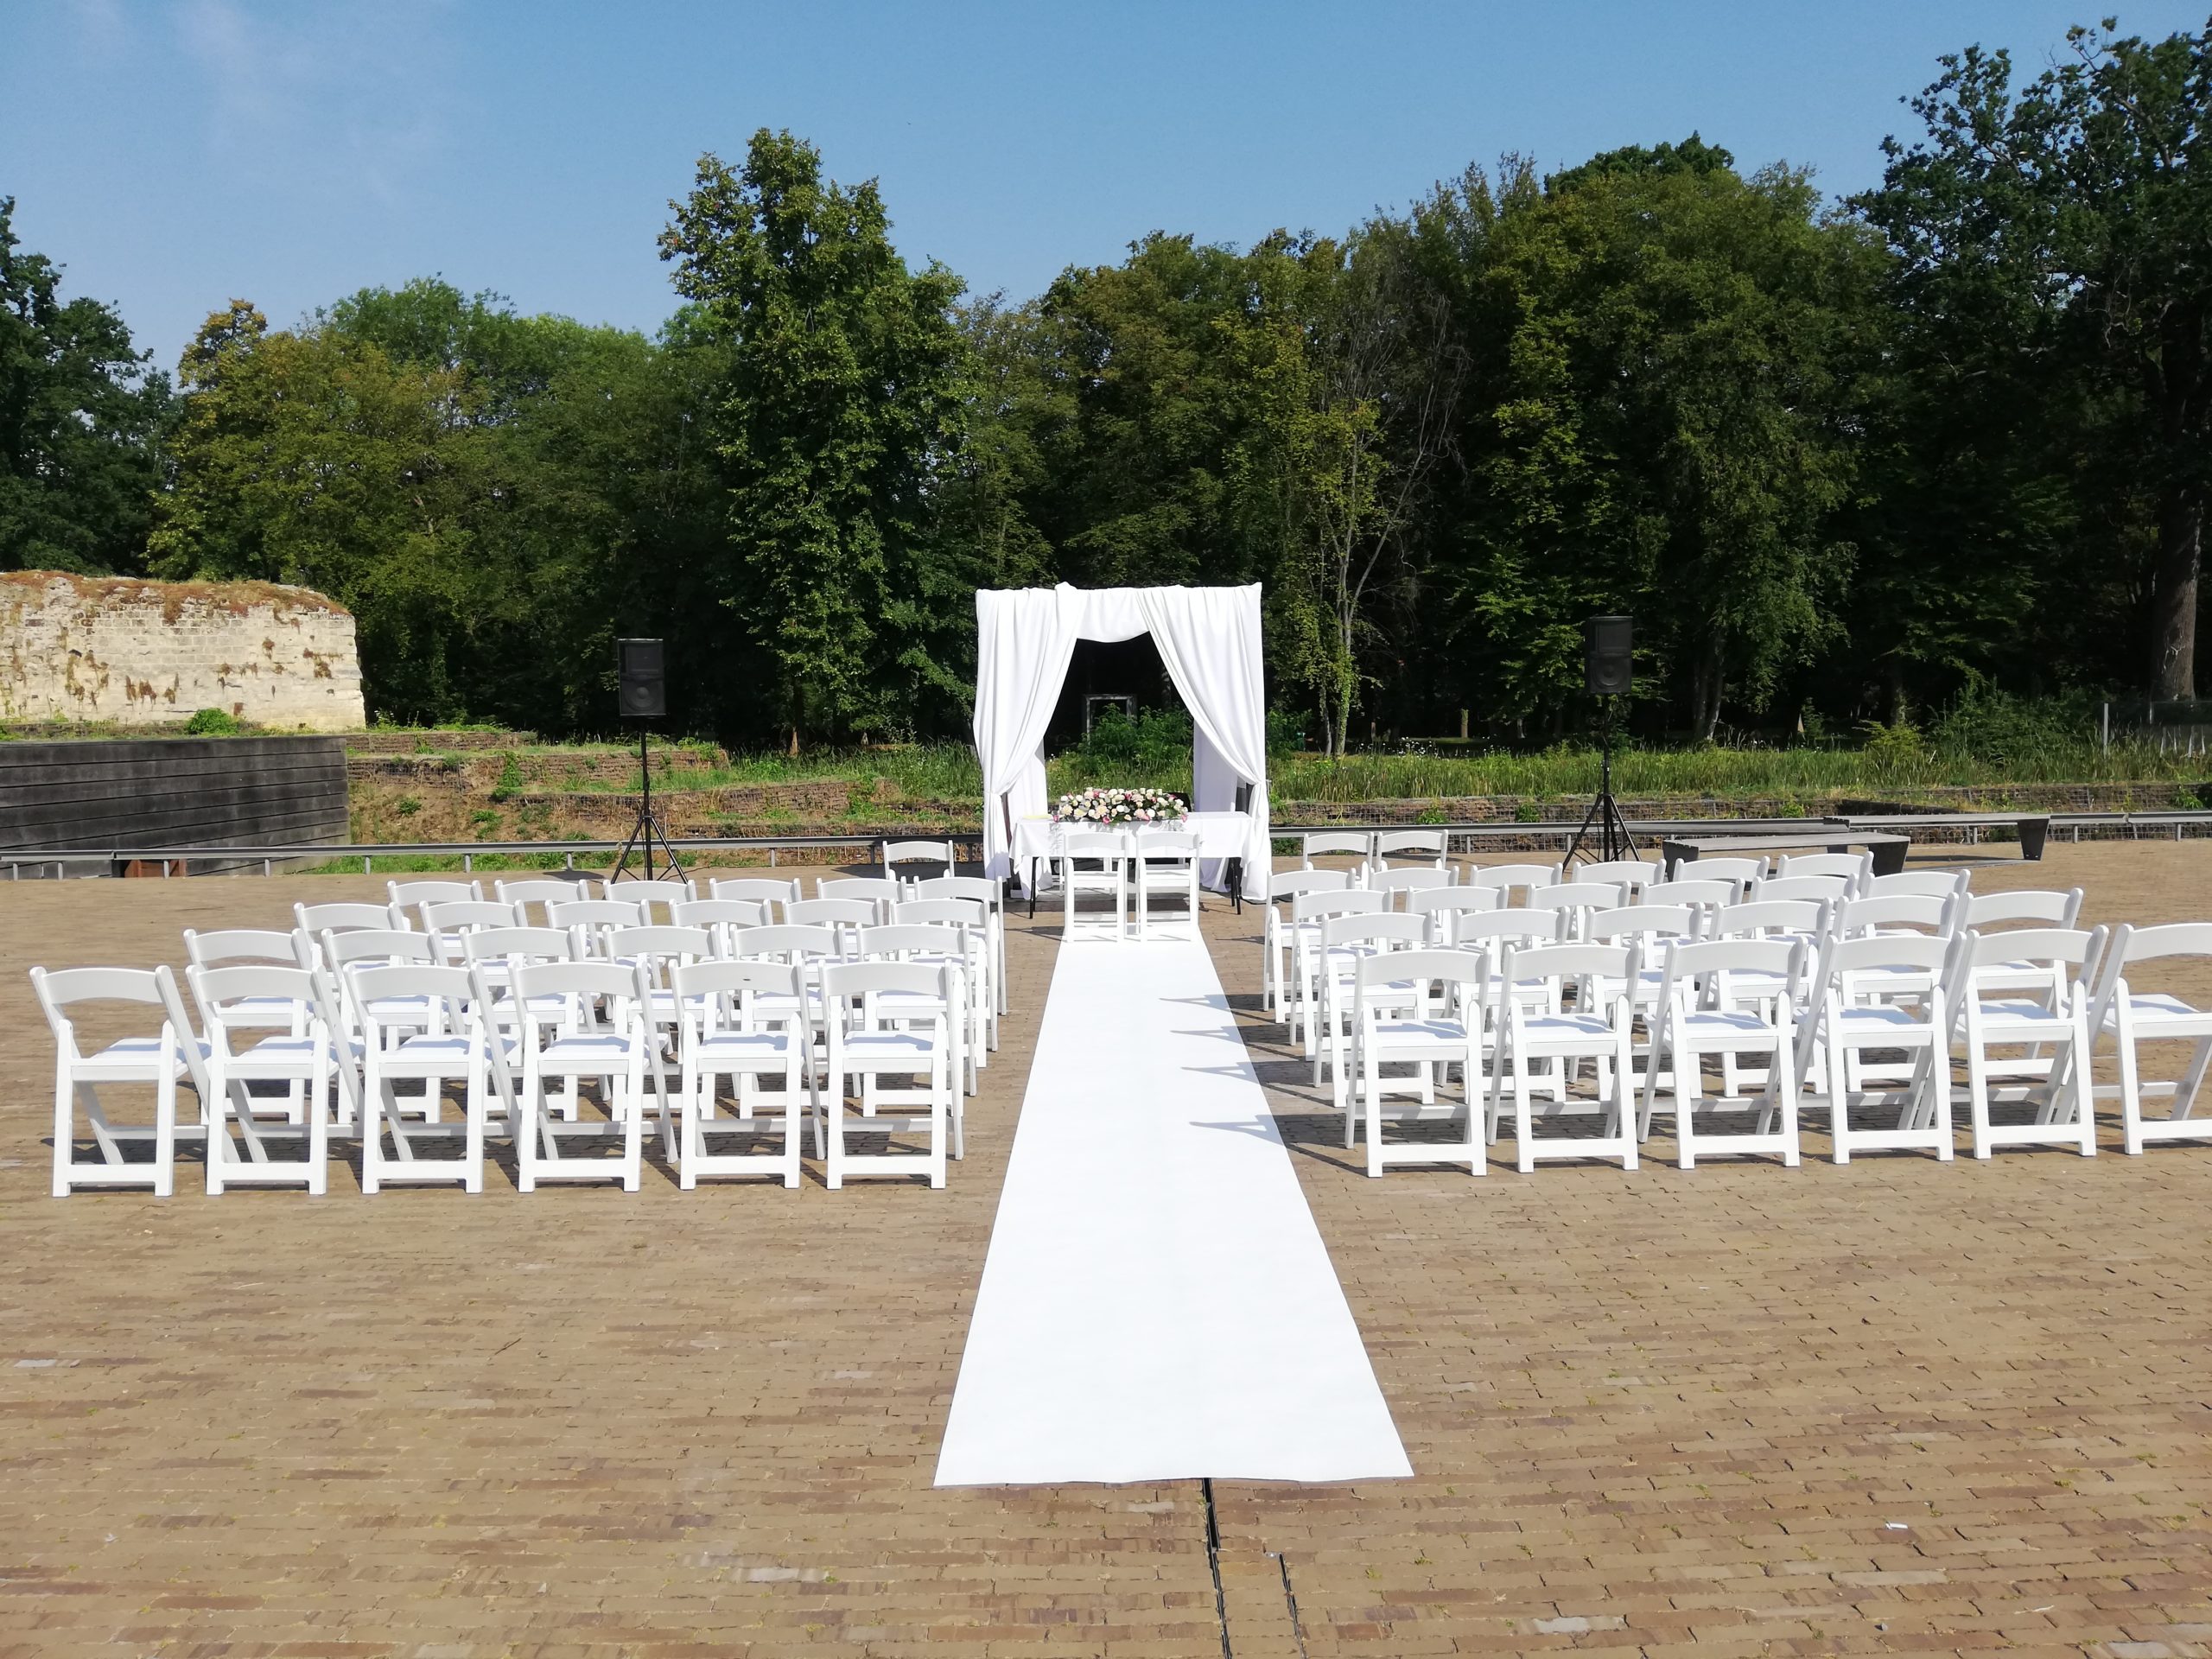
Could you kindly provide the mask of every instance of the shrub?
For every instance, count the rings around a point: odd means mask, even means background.
[[[228,736],[238,734],[242,729],[241,722],[227,711],[218,708],[201,708],[192,715],[183,728],[187,734],[211,736]]]

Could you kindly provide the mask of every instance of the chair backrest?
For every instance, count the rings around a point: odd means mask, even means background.
[[[689,880],[639,879],[602,880],[601,896],[612,901],[631,903],[637,907],[643,920],[652,922],[656,908],[672,909],[673,906],[697,897],[695,882]]]
[[[1723,906],[1709,914],[1700,933],[1707,939],[1758,938],[1777,934],[1815,935],[1824,931],[1827,907],[1823,902],[1803,899],[1765,899]]]
[[[1404,894],[1404,908],[1407,914],[1421,918],[1427,925],[1431,943],[1447,948],[1457,943],[1459,922],[1465,916],[1496,912],[1503,895],[1498,888],[1469,888],[1454,886],[1410,891]]]
[[[940,842],[918,840],[887,841],[881,846],[881,862],[885,878],[900,879],[899,866],[913,863],[941,865],[944,875],[953,875],[957,868],[954,843],[950,840]]]
[[[636,1007],[646,1000],[643,966],[607,961],[568,961],[517,964],[512,974],[517,998],[529,1004],[551,998],[607,998],[623,1007]]]
[[[875,925],[880,918],[879,905],[873,898],[832,898],[799,900],[784,906],[785,922],[792,925],[826,925],[835,927],[863,927]]]
[[[671,987],[683,1004],[691,1007],[714,998],[736,997],[742,1002],[760,993],[785,999],[796,996],[801,988],[799,971],[789,963],[759,960],[716,960],[673,964],[671,971]],[[787,1017],[789,1009],[779,1008],[779,1017]]]
[[[1870,876],[1861,886],[1860,897],[1914,896],[1945,899],[1968,891],[1968,873],[1965,871],[1921,870]]]
[[[1269,880],[1268,901],[1273,903],[1306,893],[1347,890],[1351,886],[1352,872],[1337,869],[1301,868],[1272,874]]]
[[[1732,937],[1675,943],[1668,947],[1664,958],[1666,977],[1673,994],[1679,996],[1686,982],[1715,977],[1725,982],[1726,976],[1737,972],[1785,977],[1793,986],[1801,982],[1808,947],[1802,939]]]
[[[672,906],[673,921],[677,925],[695,927],[752,927],[768,924],[772,919],[770,904],[762,900],[712,898],[685,900]]]
[[[1484,969],[1479,954],[1446,948],[1416,948],[1383,953],[1361,959],[1354,964],[1355,985],[1363,992],[1376,986],[1413,982],[1424,985],[1437,982],[1481,987],[1484,982]]]
[[[605,937],[606,951],[612,960],[654,962],[703,959],[715,954],[715,941],[712,933],[706,928],[665,925],[645,925],[610,930]]]
[[[1626,980],[1634,967],[1636,954],[1633,947],[1621,944],[1582,943],[1548,944],[1509,944],[1501,955],[1497,978],[1507,984],[1602,978]]]
[[[1950,899],[1903,893],[1841,899],[1830,909],[1828,930],[1839,938],[1853,938],[1868,935],[1910,931],[1948,934],[1961,911]]]
[[[1656,905],[1683,905],[1714,908],[1738,902],[1743,898],[1743,886],[1733,880],[1692,878],[1651,883],[1644,888],[1637,902]]]
[[[1455,939],[1459,948],[1493,946],[1499,942],[1544,943],[1558,941],[1562,931],[1562,912],[1555,910],[1515,909],[1460,914],[1455,922]]]
[[[1391,858],[1421,858],[1431,869],[1446,871],[1447,833],[1440,830],[1396,830],[1380,831],[1374,836],[1372,860],[1378,870],[1388,868]]]
[[[423,1013],[410,1003],[423,997],[441,1005],[454,1029],[461,1029],[474,996],[474,986],[468,969],[410,962],[398,964],[358,963],[346,976],[355,1013],[365,1027],[373,1027],[387,1021],[412,1028],[423,1024]]]
[[[1821,853],[1792,855],[1786,854],[1781,857],[1776,874],[1781,879],[1815,876],[1828,876],[1842,879],[1855,888],[1872,874],[1872,854]]]
[[[2107,961],[2120,968],[2139,962],[2186,957],[2212,957],[2212,923],[2179,923],[2137,927],[2123,924],[2113,932]]]
[[[1450,889],[1454,884],[1454,871],[1441,866],[1395,868],[1378,868],[1370,874],[1366,885],[1369,890],[1408,895],[1417,893]]]
[[[1611,943],[1624,939],[1688,938],[1695,937],[1705,912],[1693,906],[1645,903],[1592,912],[1584,919],[1583,931],[1586,941],[1594,944]]]
[[[1461,886],[1496,888],[1504,891],[1524,888],[1531,890],[1560,884],[1560,866],[1526,862],[1470,868],[1463,873]]]
[[[930,963],[912,962],[870,961],[827,963],[821,970],[824,1001],[838,1004],[887,992],[929,997],[942,996],[945,987],[944,969]],[[893,1005],[893,1017],[912,1017],[896,1013],[900,1005]]]
[[[842,956],[845,948],[838,930],[829,925],[779,924],[739,931],[731,937],[731,948],[740,958],[769,958],[792,961],[815,961],[832,959]]]
[[[391,904],[411,909],[427,902],[449,902],[482,899],[484,895],[479,880],[425,880],[405,881],[393,880],[386,882]]]
[[[1363,867],[1372,857],[1373,836],[1370,832],[1340,831],[1306,832],[1301,838],[1301,862],[1307,868],[1313,868],[1314,858],[1323,856],[1351,856],[1360,861]]]
[[[582,881],[543,877],[512,880],[499,879],[493,883],[494,897],[503,902],[518,906],[541,905],[568,901],[589,896]]]
[[[925,899],[969,899],[982,903],[989,912],[997,912],[1003,908],[1004,893],[1000,885],[986,877],[969,875],[953,875],[924,880],[913,886],[912,896]]]
[[[29,970],[35,993],[46,1015],[59,1050],[66,1058],[79,1058],[70,1008],[85,1003],[115,1002],[158,1007],[196,1091],[207,1099],[209,1085],[200,1051],[169,967],[164,964],[150,969],[89,967],[50,970],[35,965]]]
[[[2082,887],[2065,891],[2027,890],[1968,895],[1962,919],[1965,928],[1982,932],[2007,923],[2023,922],[2070,930],[2076,926],[2084,896]]]
[[[431,965],[438,961],[435,944],[427,934],[408,931],[385,929],[326,933],[321,940],[325,959],[333,969],[342,969],[355,964],[371,963]]]
[[[592,929],[637,926],[645,924],[645,917],[639,905],[626,899],[577,899],[547,906],[549,925],[565,929],[581,928]]]
[[[1066,855],[1120,860],[1128,857],[1128,837],[1123,831],[1096,829],[1069,829],[1062,837],[1061,846]]]
[[[1149,861],[1163,861],[1185,863],[1197,860],[1202,842],[1198,831],[1179,828],[1166,828],[1139,825],[1135,831],[1135,857]]]
[[[462,938],[465,959],[470,963],[525,960],[575,960],[573,935],[561,929],[538,926],[519,925],[474,931]]]
[[[1966,966],[1970,971],[1993,965],[2006,967],[2020,963],[2079,967],[2093,959],[2093,953],[2101,946],[2105,929],[2088,930],[2056,928],[2008,930],[1986,935],[1971,931],[1967,934]]]
[[[1577,911],[1618,908],[1627,903],[1627,893],[1620,885],[1590,881],[1571,881],[1531,889],[1526,901],[1528,908]]]
[[[1658,861],[1623,860],[1573,863],[1566,868],[1568,882],[1593,881],[1619,886],[1626,890],[1624,902],[1634,902],[1643,888],[1662,880],[1663,872]]]
[[[1299,924],[1339,915],[1378,913],[1389,907],[1389,894],[1355,889],[1339,889],[1297,893],[1292,898],[1292,917]]]
[[[816,896],[817,899],[865,899],[880,905],[895,902],[906,896],[905,885],[895,878],[881,877],[823,877],[817,880]]]
[[[294,906],[296,925],[318,940],[323,934],[364,930],[385,931],[396,928],[411,929],[414,922],[405,911],[385,905],[350,902],[333,902],[312,905],[296,902]]]
[[[798,900],[800,896],[799,882],[794,879],[751,877],[747,878],[711,878],[709,884],[709,896],[718,899],[735,899],[765,902],[775,906],[779,914],[783,905]]]
[[[1821,954],[1818,972],[1822,989],[1848,975],[1900,968],[1936,975],[1945,969],[1955,945],[1950,938],[1914,934],[1871,934],[1832,940]]]
[[[1751,884],[1768,876],[1769,861],[1763,855],[1722,855],[1675,860],[1669,873],[1669,880],[1727,880],[1737,884],[1740,891],[1746,891]]]
[[[187,976],[194,1001],[206,1018],[207,1036],[214,1039],[232,1005],[251,999],[259,1004],[272,1001],[293,1001],[316,1019],[321,1017],[321,1007],[315,975],[304,968],[257,963],[226,966],[188,966]],[[257,1022],[262,1011],[256,1009]]]
[[[1349,944],[1380,944],[1387,949],[1427,944],[1426,918],[1389,912],[1337,916],[1323,921],[1320,927],[1325,949]]]
[[[460,932],[486,927],[507,927],[524,925],[524,919],[513,904],[495,900],[426,901],[416,908],[425,933]]]
[[[908,899],[893,906],[892,924],[922,924],[950,925],[970,930],[982,930],[988,925],[988,912],[980,899],[944,898]]]
[[[1815,874],[1768,878],[1752,884],[1749,898],[1754,902],[1784,901],[1808,901],[1825,903],[1854,895],[1856,888],[1849,880],[1837,875]]]
[[[952,925],[926,922],[890,923],[861,930],[857,946],[863,958],[896,959],[918,956],[965,957],[965,931]]]
[[[312,953],[303,953],[303,935],[296,931],[242,929],[214,930],[202,933],[187,928],[182,934],[188,964],[207,968],[232,963],[263,963],[303,968],[312,966]]]

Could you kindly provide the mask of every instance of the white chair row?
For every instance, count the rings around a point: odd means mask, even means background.
[[[979,911],[861,929],[763,925],[730,933],[726,956],[706,928],[477,928],[462,934],[462,962],[441,960],[430,935],[395,929],[327,932],[317,949],[303,932],[188,936],[189,983],[202,1019],[195,1033],[168,969],[33,970],[33,982],[56,1040],[54,1192],[105,1184],[173,1192],[176,1141],[205,1137],[209,1192],[243,1183],[283,1182],[324,1192],[330,1135],[360,1136],[365,1191],[390,1181],[453,1179],[480,1191],[485,1135],[498,1126],[513,1140],[522,1188],[544,1179],[618,1178],[635,1190],[649,1083],[682,1184],[741,1169],[707,1144],[734,1128],[749,1133],[760,1103],[781,1098],[785,1145],[772,1161],[796,1185],[799,1103],[788,1081],[793,1065],[803,1073],[831,1185],[846,1174],[918,1170],[942,1185],[944,1154],[962,1155],[961,1098],[983,1060],[980,999],[969,989],[988,976],[988,947]],[[156,1012],[159,1032],[87,1047],[78,1039],[76,1008],[101,1001]],[[847,1151],[848,1130],[860,1127],[928,1134],[921,1164],[886,1164]],[[102,1084],[153,1084],[155,1123],[118,1128],[99,1102]],[[613,1160],[568,1157],[563,1147],[578,1138],[620,1141]],[[598,1080],[606,1121],[583,1119],[576,1084]],[[181,1083],[200,1096],[200,1124],[178,1123],[175,1092]],[[461,1122],[443,1122],[440,1095],[450,1082],[464,1095]],[[736,1119],[721,1117],[714,1081],[733,1077]],[[88,1121],[96,1155],[77,1157],[75,1114]],[[848,1122],[846,1084],[857,1078],[859,1115]],[[768,1074],[786,1077],[779,1097],[756,1086]],[[893,1090],[887,1076],[923,1075],[920,1084]],[[150,1162],[124,1155],[134,1142],[149,1142]],[[299,1156],[271,1157],[288,1141]]]
[[[1071,942],[1094,935],[1116,940],[1147,941],[1159,926],[1153,916],[1155,899],[1179,900],[1179,926],[1161,935],[1195,940],[1199,937],[1199,838],[1196,832],[1182,829],[1144,827],[1134,830],[1069,830],[1056,845],[1063,908],[1063,940]],[[1087,895],[1112,900],[1110,932],[1101,918],[1079,930],[1078,902]]]

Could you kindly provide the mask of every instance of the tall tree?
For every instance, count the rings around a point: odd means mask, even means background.
[[[1947,321],[1954,341],[1980,363],[2025,353],[2063,360],[2078,378],[2075,399],[2107,403],[2101,413],[2126,432],[2108,450],[2153,501],[2154,547],[2147,562],[2147,636],[2141,679],[2157,697],[2194,696],[2198,584],[2206,502],[2212,495],[2212,28],[2152,42],[2111,36],[2110,19],[2102,31],[2070,30],[2073,56],[2015,92],[2008,54],[1974,48],[1942,60],[1945,73],[1912,102],[1927,135],[1909,147],[1891,139],[1884,186],[1860,202],[1904,261],[1904,303]],[[2012,376],[1999,372],[1983,381],[1986,395],[2003,397]]]
[[[171,413],[168,383],[132,345],[128,328],[114,308],[84,296],[64,300],[59,293],[60,269],[46,257],[23,249],[12,227],[14,198],[0,198],[0,569],[47,568],[94,574],[142,569],[151,495],[161,478],[160,442]]]
[[[849,188],[823,179],[818,152],[790,133],[756,132],[741,170],[709,154],[660,242],[664,257],[677,262],[677,290],[705,308],[728,345],[729,372],[715,416],[729,500],[729,556],[710,573],[711,589],[732,623],[766,660],[768,692],[794,750],[803,735],[887,730],[907,723],[915,695],[949,689],[929,652],[908,652],[952,596],[931,567],[932,492],[947,455],[957,448],[968,391],[965,346],[951,311],[963,283],[939,264],[911,272],[891,244],[885,207],[873,181]],[[727,672],[736,679],[753,674],[741,653],[730,653]]]

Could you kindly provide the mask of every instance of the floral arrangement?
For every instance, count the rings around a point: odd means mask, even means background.
[[[1187,815],[1188,806],[1182,798],[1156,788],[1090,788],[1063,794],[1055,802],[1051,814],[1055,822],[1083,825],[1104,825],[1179,822]]]

